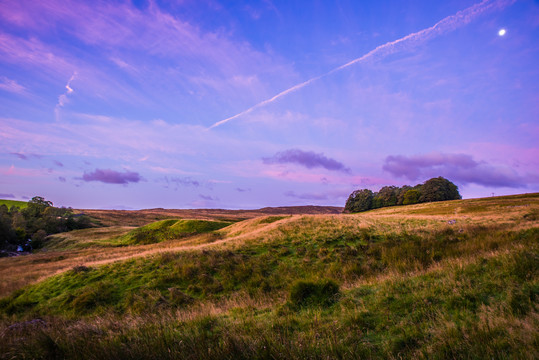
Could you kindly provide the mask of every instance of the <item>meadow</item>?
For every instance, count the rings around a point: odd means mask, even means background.
[[[539,358],[539,193],[511,196],[451,201],[385,208],[354,214],[337,214],[335,209],[267,209],[263,211],[195,211],[149,210],[129,213],[98,210],[89,214],[105,227],[77,230],[49,237],[43,250],[29,255],[0,259],[0,358],[45,358],[106,359],[110,358],[253,359],[462,358],[525,359]]]
[[[0,207],[1,205],[5,205],[9,208],[12,208],[10,207],[14,206],[20,209],[23,209],[27,207],[27,202],[14,200],[10,200],[0,199]]]

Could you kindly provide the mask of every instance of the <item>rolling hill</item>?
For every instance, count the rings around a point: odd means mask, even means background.
[[[84,211],[108,226],[52,235],[43,250],[31,255],[0,259],[0,357],[137,358],[235,359],[346,358],[539,358],[539,193],[514,196],[461,200],[386,208],[355,214],[340,214],[338,208],[285,208],[248,211],[200,210],[145,210],[123,224],[127,213],[112,211]]]

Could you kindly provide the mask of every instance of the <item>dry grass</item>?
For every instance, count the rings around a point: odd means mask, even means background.
[[[373,358],[539,358],[539,328],[537,279],[539,194],[523,196],[468,200],[381,209],[358,214],[274,215],[247,219],[214,232],[154,244],[119,247],[102,247],[108,236],[120,234],[130,228],[93,229],[59,236],[53,243],[57,250],[16,258],[0,259],[1,290],[6,295],[21,286],[80,265],[92,266],[83,273],[70,272],[27,289],[3,301],[6,312],[0,319],[0,357],[41,358],[63,357],[84,358],[270,358],[274,359]],[[289,283],[309,277],[316,279],[342,279],[338,302],[328,307],[294,307],[289,300]],[[75,302],[106,288],[115,290],[105,299],[95,298],[92,310],[74,308]],[[171,290],[190,297],[186,303],[174,303]],[[132,296],[141,298],[137,306],[127,302]],[[115,260],[123,262],[100,267]],[[37,313],[45,320],[34,321]],[[82,244],[89,248],[75,249]]]
[[[125,210],[76,210],[86,214],[97,220],[104,226],[141,226],[158,220],[169,219],[192,219],[205,220],[228,221],[240,221],[253,218],[274,215],[315,214],[337,214],[342,212],[343,208],[339,207],[323,206],[292,206],[290,207],[279,207],[265,208],[254,210],[235,210],[213,209],[167,209]]]
[[[245,211],[199,210],[169,210],[175,214],[199,213],[199,218],[223,219],[224,216],[234,215],[240,217],[257,215],[261,212],[271,212],[272,216],[253,218],[236,223],[212,234],[203,234],[157,244],[119,247],[106,247],[92,246],[102,240],[126,233],[133,227],[119,226],[80,230],[54,236],[50,246],[44,251],[32,255],[0,259],[0,297],[34,282],[80,265],[95,266],[137,257],[142,257],[172,251],[182,251],[211,248],[234,249],[247,244],[284,241],[292,236],[297,241],[312,239],[336,238],[343,235],[351,237],[360,236],[366,229],[380,235],[401,233],[420,234],[451,229],[466,233],[472,233],[477,226],[492,226],[501,228],[505,231],[518,231],[539,226],[539,194],[529,196],[462,200],[378,209],[360,214],[298,215],[286,216],[285,210],[292,212],[303,210],[314,212],[335,211],[336,208],[281,208],[269,210]],[[95,211],[92,216],[99,212],[112,215],[111,222],[119,221],[115,211]],[[167,210],[147,210],[148,214],[170,214]],[[149,220],[145,215],[135,221],[139,222]],[[126,212],[121,212],[121,219],[126,216]],[[455,224],[447,224],[451,220],[456,220]],[[276,218],[276,214],[284,216]]]

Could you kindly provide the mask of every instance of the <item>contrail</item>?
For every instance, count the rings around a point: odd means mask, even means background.
[[[328,72],[298,84],[281,92],[269,99],[263,101],[237,114],[215,123],[209,129],[217,127],[237,118],[250,113],[256,109],[273,102],[282,97],[290,93],[298,90],[320,79],[358,63],[373,58],[380,58],[396,52],[407,46],[423,42],[441,34],[451,32],[459,27],[467,24],[485,12],[494,9],[502,9],[514,3],[517,0],[484,0],[480,2],[443,19],[430,27],[408,35],[396,40],[384,44],[379,46],[362,56],[336,68]]]

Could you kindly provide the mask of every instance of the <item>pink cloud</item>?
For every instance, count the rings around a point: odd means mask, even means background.
[[[260,73],[271,74],[281,74],[289,72],[291,68],[285,69],[282,64],[275,63],[275,55],[269,56],[252,48],[246,41],[233,41],[226,33],[205,31],[189,23],[162,11],[157,5],[152,3],[148,8],[141,10],[129,3],[114,3],[99,1],[89,3],[77,1],[7,1],[2,7],[1,17],[14,25],[41,33],[64,31],[86,43],[108,49],[112,53],[108,60],[129,71],[134,75],[138,73],[137,65],[125,57],[120,59],[116,54],[120,51],[128,50],[166,59],[189,66],[204,67],[204,73],[211,72],[211,76],[204,79],[213,79],[211,83],[204,82],[199,85],[215,87],[219,90],[224,86],[226,92],[231,88],[248,89],[255,92],[263,91],[263,85],[254,74]],[[1,34],[0,43],[3,53],[15,61],[51,66],[57,63],[56,69],[67,69],[68,74],[75,70],[73,66],[58,57],[53,50],[35,39],[28,40]],[[68,58],[70,54],[64,54],[64,58]],[[132,60],[140,58],[136,56]]]
[[[18,168],[13,165],[9,167],[0,168],[0,174],[10,176],[33,177],[40,177],[45,176],[49,174],[48,170],[44,169],[36,169]]]
[[[26,92],[26,88],[23,86],[17,83],[16,81],[3,76],[1,77],[0,78],[0,90],[2,90],[10,92],[19,94],[23,94]]]

